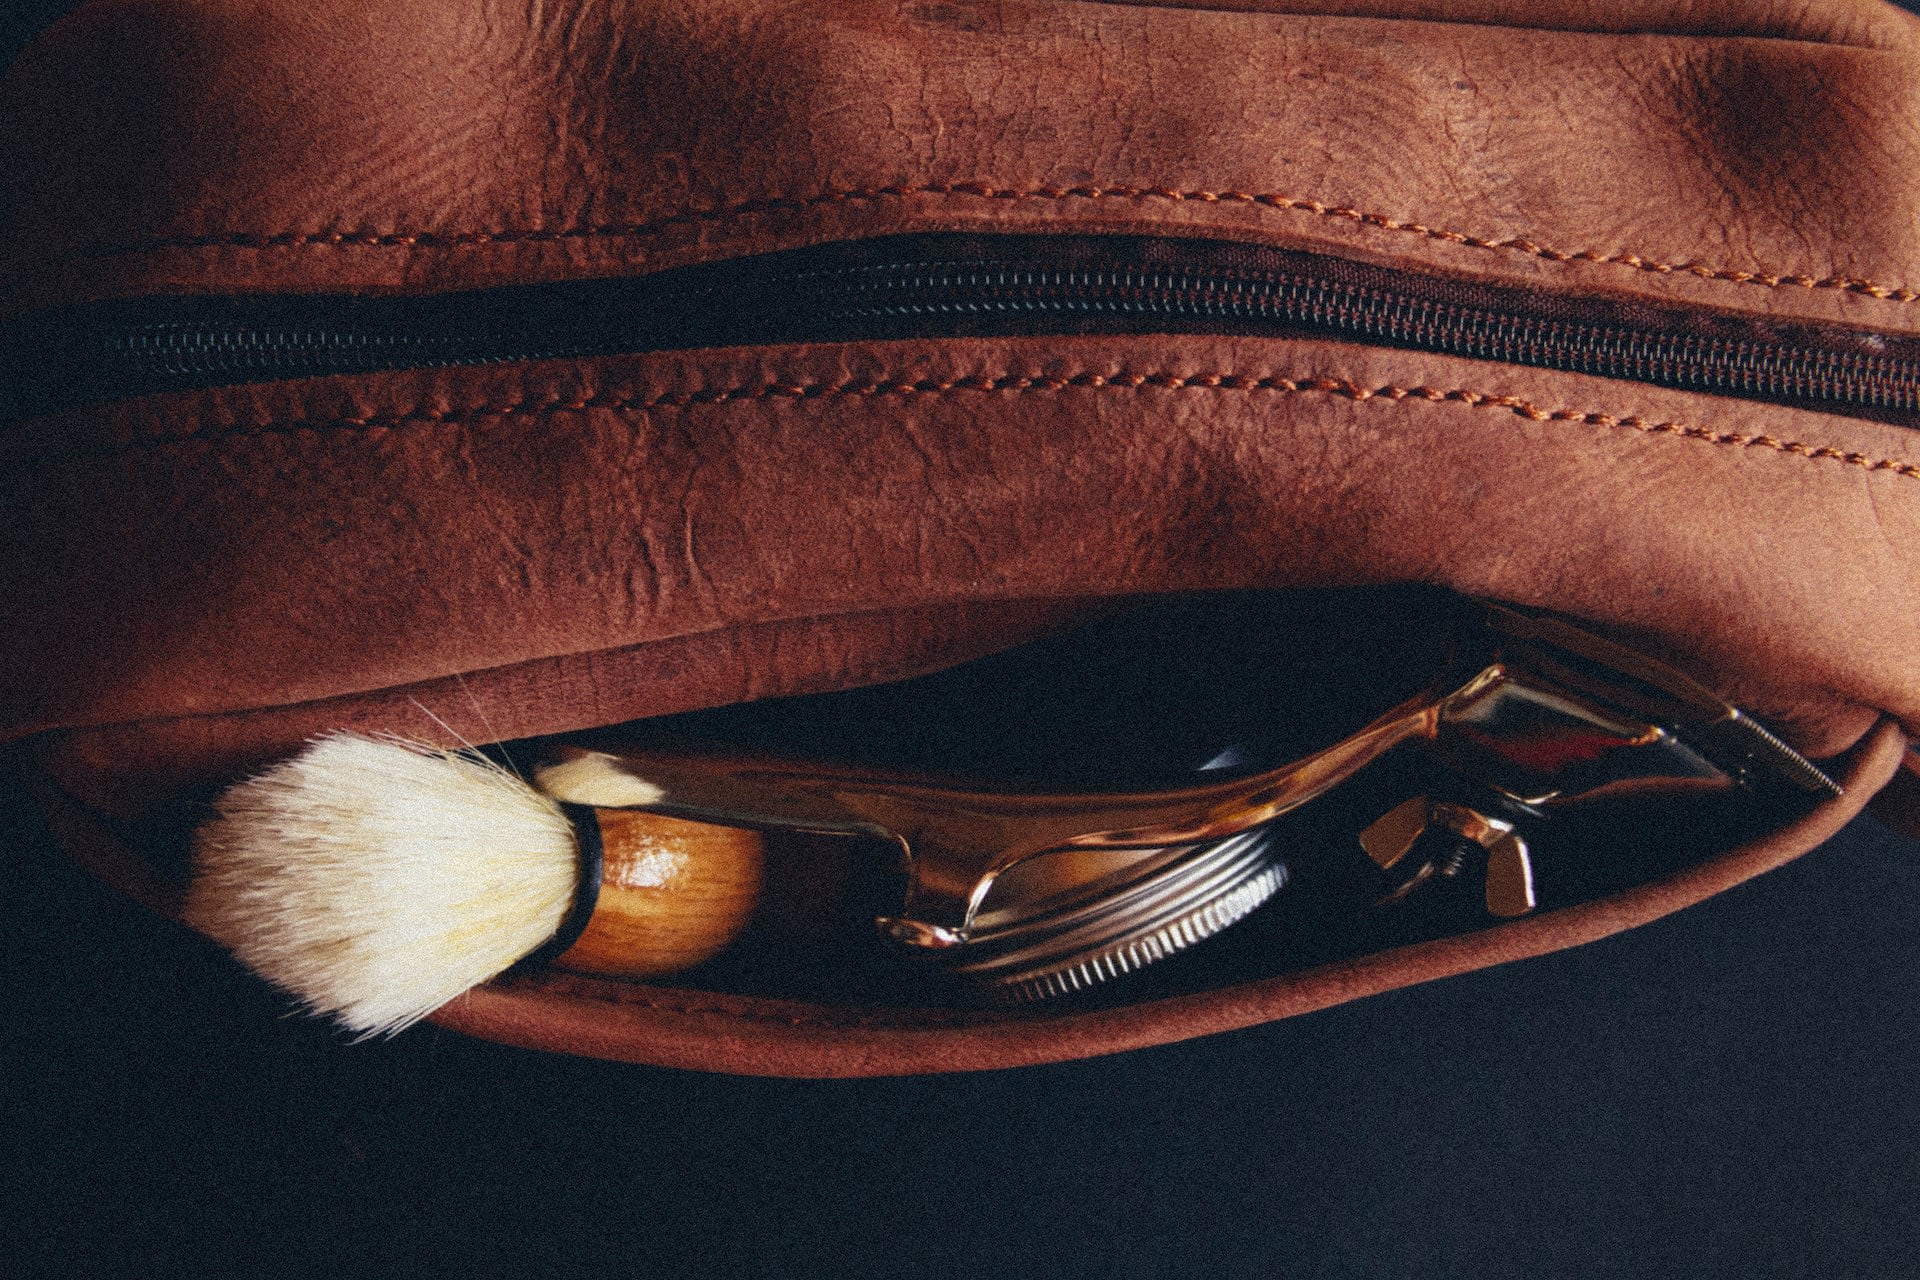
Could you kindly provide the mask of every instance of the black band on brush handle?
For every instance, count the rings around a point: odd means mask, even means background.
[[[539,967],[551,961],[569,949],[584,933],[596,909],[602,880],[604,851],[601,831],[594,807],[559,801],[559,807],[573,828],[578,854],[578,880],[571,908],[552,937],[517,964],[516,969]]]

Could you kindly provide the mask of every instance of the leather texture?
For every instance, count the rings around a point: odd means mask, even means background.
[[[1904,193],[1920,153],[1912,18],[1874,3],[1656,5],[1470,3],[1335,5],[1368,18],[1262,11],[1305,4],[1193,8],[1089,3],[584,3],[426,7],[390,0],[325,7],[215,0],[91,4],[59,25],[8,73],[4,169],[18,176],[6,209],[9,306],[158,291],[434,289],[640,270],[830,239],[939,228],[1197,230],[1583,290],[1651,294],[1749,310],[1858,319],[1912,333],[1920,238]]]
[[[1560,373],[1329,341],[1141,336],[892,341],[687,352],[405,372],[173,393],[31,420],[0,436],[1,504],[15,543],[0,568],[0,725],[82,821],[133,830],[332,726],[481,740],[546,734],[748,698],[853,685],[925,671],[1059,628],[1128,596],[1213,588],[1423,582],[1568,613],[1684,666],[1821,756],[1853,749],[1883,716],[1919,730],[1920,444],[1906,427]],[[19,60],[0,89],[0,316],[89,299],[183,293],[420,292],[642,272],[825,241],[934,230],[1205,234],[1527,287],[1920,334],[1920,224],[1907,191],[1920,163],[1920,46],[1912,19],[1877,4],[1272,3],[588,3],[424,7],[383,0],[336,6],[116,0],[84,6]],[[1688,886],[1497,935],[1530,941],[1434,946],[1169,1008],[1039,1020],[911,1044],[855,1019],[825,1039],[749,1000],[721,1022],[636,1020],[635,1005],[527,983],[476,995],[444,1019],[513,1042],[696,1066],[823,1075],[1004,1065],[1120,1048],[1254,1021],[1623,928],[1729,882],[1706,868]],[[1817,841],[1839,809],[1723,864],[1749,874]],[[1877,790],[1899,752],[1891,727],[1861,746],[1859,782]],[[171,889],[156,873],[141,892],[164,909]]]

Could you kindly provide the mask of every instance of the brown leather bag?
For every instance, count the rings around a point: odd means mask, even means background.
[[[801,1076],[991,1068],[1110,1052],[1258,1022],[1593,939],[1673,911],[1805,852],[1847,821],[1895,774],[1920,711],[1920,461],[1914,384],[1894,375],[1919,347],[1920,25],[1869,0],[1582,3],[1578,0],[1227,0],[1205,5],[964,0],[800,6],[745,0],[553,5],[497,11],[370,0],[330,6],[100,0],[59,24],[11,69],[0,94],[1,266],[17,403],[5,433],[4,738],[13,742],[75,856],[162,912],[177,909],[183,831],[211,790],[333,728],[401,733],[515,739],[917,674],[1053,633],[1128,596],[1418,582],[1567,614],[1683,667],[1842,773],[1848,794],[1771,834],[1604,899],[1503,925],[1166,996],[1014,1011],[802,1000],[531,972],[481,988],[435,1015],[443,1025],[521,1045],[676,1066]],[[869,265],[877,245],[946,255],[1019,252],[1095,274],[1109,261],[1304,273],[1361,294],[1407,288],[1436,316],[1505,309],[1554,334],[1635,329],[1671,344],[1639,354],[1338,316],[1311,322],[1081,318],[728,326],[724,308],[675,317],[690,330],[627,347],[592,327],[572,345],[487,347],[500,310],[445,325],[447,299],[590,315],[654,273],[711,267],[729,300],[753,296],[764,263]],[[102,321],[147,334],[224,315],[232,299],[293,324],[360,306],[436,332],[414,356],[265,350],[157,361],[97,346]],[[1798,363],[1745,365],[1724,353],[1790,350]]]

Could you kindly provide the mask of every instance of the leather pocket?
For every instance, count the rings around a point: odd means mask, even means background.
[[[1693,900],[1808,847],[1884,780],[1899,745],[1878,715],[1920,725],[1911,565],[1920,459],[1910,431],[1915,258],[1905,179],[1920,164],[1899,111],[1916,84],[1911,23],[1890,11],[1729,3],[1675,22],[1644,7],[1383,4],[866,6],[805,13],[743,3],[603,6],[565,23],[475,27],[459,14],[376,0],[327,12],[187,4],[64,22],[8,73],[1,162],[20,179],[4,212],[11,363],[26,366],[1,446],[12,554],[0,568],[0,664],[12,674],[0,732],[36,765],[72,842],[110,877],[165,910],[177,904],[183,835],[214,790],[333,728],[506,742],[907,678],[1056,633],[1137,597],[1414,582],[1559,611],[1671,661],[1822,757],[1854,749],[1848,798],[1711,860],[1499,929],[1313,957],[1291,974],[1251,967],[1112,1007],[1039,1015],[732,991],[522,974],[445,1009],[442,1020],[517,1042],[685,1065],[812,1073],[924,1070],[1058,1059],[1224,1028],[1592,937]],[[544,308],[572,328],[564,345],[515,323]],[[648,292],[730,286],[720,309]]]

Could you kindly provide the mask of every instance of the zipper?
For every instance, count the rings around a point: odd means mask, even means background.
[[[1145,237],[936,234],[837,243],[620,279],[580,280],[429,296],[162,297],[101,302],[28,317],[0,332],[0,362],[8,371],[0,412],[9,421],[91,403],[179,390],[375,371],[742,345],[871,339],[1068,334],[1182,333],[1329,338],[1560,370],[1920,426],[1920,339],[1837,326],[1805,324],[1604,298],[1565,298],[1309,254],[1220,241]]]

